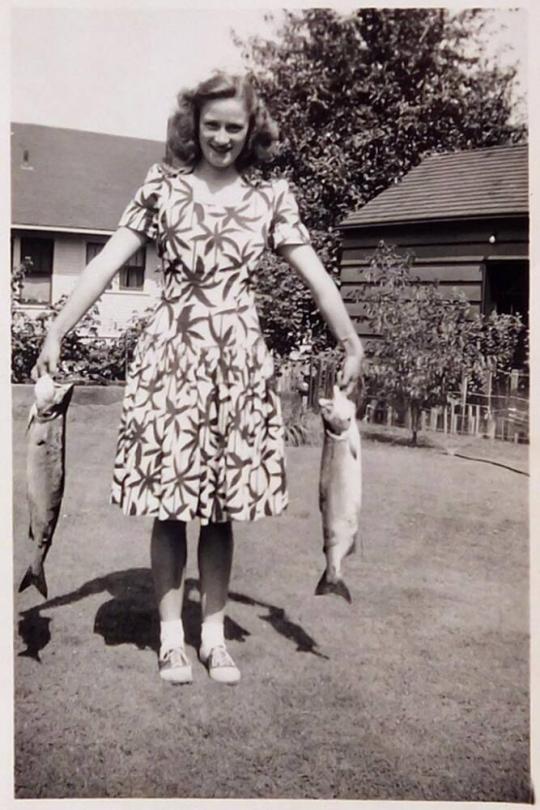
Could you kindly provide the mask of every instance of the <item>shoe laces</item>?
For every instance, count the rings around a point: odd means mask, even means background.
[[[167,650],[164,654],[162,658],[162,663],[170,663],[170,665],[175,667],[180,666],[185,666],[189,665],[189,659],[188,659],[184,649],[179,647]]]
[[[211,650],[210,657],[210,665],[213,667],[228,667],[237,668],[233,660],[224,645],[218,645]]]

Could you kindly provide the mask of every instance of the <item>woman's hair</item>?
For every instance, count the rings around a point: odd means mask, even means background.
[[[200,83],[193,89],[184,89],[179,92],[177,98],[177,109],[169,118],[167,130],[166,157],[167,162],[193,168],[202,156],[198,138],[200,112],[204,103],[211,100],[234,97],[243,100],[249,119],[248,131],[244,147],[236,162],[237,168],[241,170],[247,169],[257,163],[269,160],[273,155],[278,136],[278,128],[270,116],[262,99],[258,96],[248,78],[217,70],[210,78]]]

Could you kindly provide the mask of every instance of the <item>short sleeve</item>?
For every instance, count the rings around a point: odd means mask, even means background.
[[[274,182],[274,209],[270,228],[271,246],[274,251],[284,245],[301,245],[310,244],[311,240],[308,231],[301,220],[297,202],[285,179]]]
[[[164,179],[164,172],[160,164],[154,164],[148,172],[144,182],[124,211],[119,221],[118,227],[126,227],[143,234],[150,240],[155,240],[157,233],[158,210]]]

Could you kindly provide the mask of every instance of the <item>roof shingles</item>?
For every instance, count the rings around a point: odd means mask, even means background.
[[[12,134],[11,160],[12,174],[12,221],[14,225],[80,230],[111,231],[116,229],[119,218],[131,196],[142,182],[150,165],[162,159],[165,145],[156,141],[38,125],[14,123],[11,128]],[[28,165],[32,168],[22,168],[25,151],[28,155]]]
[[[493,215],[528,214],[528,148],[526,144],[519,144],[432,155],[427,157],[400,180],[367,203],[359,210],[350,214],[341,224],[346,227],[411,221],[477,217]]]

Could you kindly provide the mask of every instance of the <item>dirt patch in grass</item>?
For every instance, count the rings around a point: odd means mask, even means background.
[[[127,518],[107,503],[120,403],[73,402],[68,427],[68,476],[61,518],[47,565],[50,598],[45,602],[33,591],[15,595],[16,753],[16,794],[18,798],[183,797],[453,800],[458,801],[530,801],[529,722],[527,478],[501,467],[449,456],[439,449],[364,440],[364,502],[359,553],[347,560],[347,580],[354,598],[352,606],[334,597],[312,595],[324,564],[317,501],[319,447],[289,448],[290,507],[284,517],[236,527],[236,555],[226,630],[231,651],[241,667],[244,680],[234,689],[213,684],[196,658],[200,623],[196,561],[196,526],[190,527],[190,553],[184,617],[196,682],[179,689],[161,682],[157,674],[158,623],[152,595],[148,548],[150,520]],[[26,539],[27,513],[24,491],[24,405],[14,392],[15,577],[22,576],[29,551]],[[498,444],[497,453],[526,468],[527,447]]]

